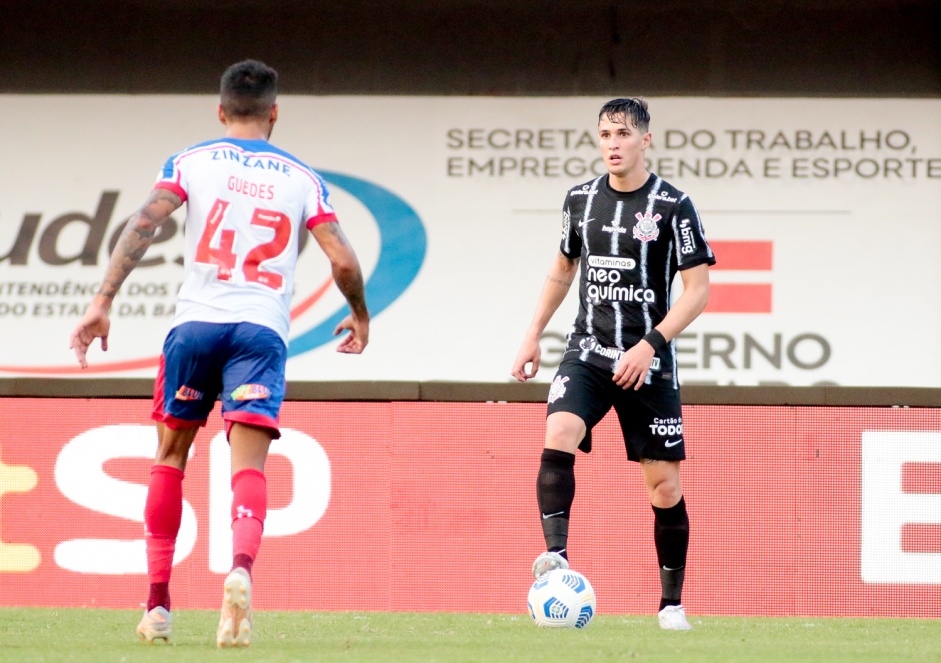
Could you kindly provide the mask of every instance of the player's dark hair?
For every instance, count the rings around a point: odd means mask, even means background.
[[[645,133],[649,130],[650,117],[647,102],[639,98],[618,98],[607,102],[602,107],[599,113],[599,121],[605,117],[614,122],[622,121],[626,124],[631,124],[626,120],[630,118],[632,124],[639,130]]]
[[[276,102],[278,73],[260,61],[249,59],[230,66],[223,74],[220,87],[220,102],[227,117],[261,117],[266,116]]]

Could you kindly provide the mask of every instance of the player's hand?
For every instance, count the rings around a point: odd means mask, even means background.
[[[88,349],[96,338],[100,338],[102,351],[108,351],[108,337],[110,329],[110,321],[107,310],[93,304],[86,311],[82,319],[73,331],[70,337],[70,348],[74,350],[78,362],[82,368],[87,368],[86,354]]]
[[[524,382],[534,377],[538,371],[541,357],[541,348],[537,339],[527,337],[524,341],[519,351],[515,360],[510,374],[520,382]],[[531,365],[530,370],[527,370],[527,365]]]
[[[618,363],[613,379],[622,389],[628,389],[633,385],[634,390],[639,390],[643,384],[655,354],[654,349],[646,340],[642,340],[625,352]]]
[[[353,354],[358,354],[362,353],[368,343],[369,331],[369,318],[364,319],[349,315],[339,323],[334,332],[334,337],[340,334],[344,331],[350,331],[337,347],[337,352]]]

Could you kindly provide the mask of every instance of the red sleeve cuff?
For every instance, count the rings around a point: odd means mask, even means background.
[[[312,217],[307,220],[306,225],[307,229],[311,229],[315,226],[323,223],[332,222],[336,222],[338,221],[337,217],[335,213],[328,214],[324,214]]]
[[[184,203],[187,199],[187,194],[179,185],[173,182],[163,181],[158,181],[154,186],[155,189],[159,188],[168,190],[179,196]]]

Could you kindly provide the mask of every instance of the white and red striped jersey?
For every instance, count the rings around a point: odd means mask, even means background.
[[[328,199],[328,190],[321,176],[301,161],[265,141],[224,138],[198,144],[168,158],[155,186],[173,191],[186,202],[184,280],[178,295],[172,326],[191,321],[226,323],[252,322],[273,328],[287,344],[300,232],[319,223],[337,221]]]

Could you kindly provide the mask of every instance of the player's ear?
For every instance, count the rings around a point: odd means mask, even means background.
[[[227,125],[227,122],[224,110],[222,104],[219,104],[217,110],[219,120],[223,125]]]
[[[276,123],[278,116],[278,105],[274,104],[271,109],[270,118],[270,122],[272,126]]]

